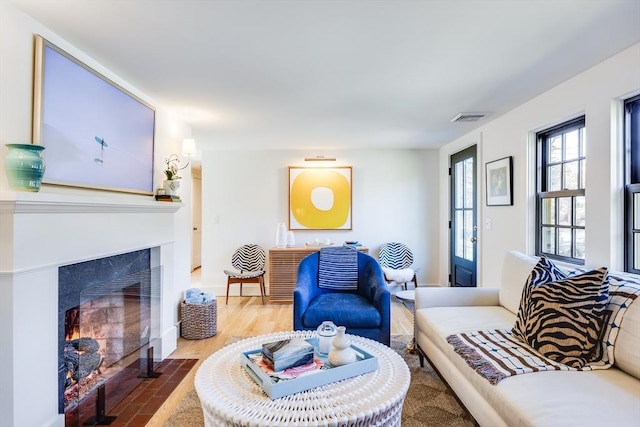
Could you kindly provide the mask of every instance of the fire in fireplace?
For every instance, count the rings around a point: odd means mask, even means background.
[[[85,337],[80,338],[80,307],[74,307],[66,311],[65,316],[65,333],[64,356],[64,364],[67,370],[65,385],[65,408],[72,402],[76,401],[78,397],[78,391],[82,388],[86,389],[87,385],[95,376],[100,374],[99,369],[103,361],[103,355],[99,352],[100,348],[99,342],[93,338]]]

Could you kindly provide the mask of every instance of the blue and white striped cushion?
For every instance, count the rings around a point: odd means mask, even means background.
[[[357,252],[354,248],[348,247],[329,247],[320,249],[319,260],[319,270],[318,285],[320,288],[337,290],[357,290],[358,280],[358,275]]]

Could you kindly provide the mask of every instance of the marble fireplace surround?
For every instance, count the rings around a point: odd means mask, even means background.
[[[58,289],[59,267],[144,249],[150,249],[150,268],[162,267],[161,338],[162,354],[154,357],[163,359],[175,350],[178,336],[177,309],[178,301],[174,301],[176,216],[182,204],[157,202],[144,196],[120,197],[84,197],[22,193],[16,193],[7,198],[5,193],[0,195],[0,302],[0,367],[0,412],[2,416],[0,424],[64,427],[64,416],[59,410],[58,367]]]

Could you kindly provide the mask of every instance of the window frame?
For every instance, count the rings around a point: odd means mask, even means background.
[[[634,242],[634,238],[640,239],[640,224],[634,229],[634,216],[640,215],[640,212],[634,212],[634,197],[640,197],[640,94],[624,101],[624,214],[624,268],[626,272],[640,274],[640,265],[635,268],[634,261],[640,254],[635,254]]]
[[[578,221],[575,214],[576,210],[576,202],[580,197],[586,203],[584,179],[586,159],[586,116],[580,116],[550,128],[545,129],[536,133],[536,161],[537,165],[536,176],[536,243],[535,247],[536,255],[540,256],[544,255],[552,259],[578,265],[584,265],[585,259],[576,257],[576,232],[580,229],[586,236],[586,217],[581,221],[582,225],[577,225]],[[577,178],[577,188],[547,191],[549,166],[560,165],[563,172],[564,165],[575,161],[578,163]],[[575,159],[566,160],[564,156],[564,135],[576,129],[585,129],[579,134],[582,139],[582,150]],[[562,134],[563,141],[561,158],[560,162],[550,162],[548,158],[549,151],[547,147],[550,139]],[[565,230],[570,229],[571,256],[557,254],[560,240],[559,230]],[[571,202],[569,225],[565,224],[559,224],[559,201],[563,198],[570,198]],[[544,199],[554,199],[554,223],[543,223],[543,203]],[[554,253],[543,252],[543,229],[548,227],[553,229]],[[564,173],[560,173],[561,184],[564,179]]]

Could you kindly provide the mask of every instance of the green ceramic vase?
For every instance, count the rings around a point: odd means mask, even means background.
[[[45,169],[45,162],[40,153],[46,148],[40,145],[28,144],[6,144],[9,150],[5,160],[5,168],[7,173],[10,189],[18,191],[22,191],[39,192]]]

